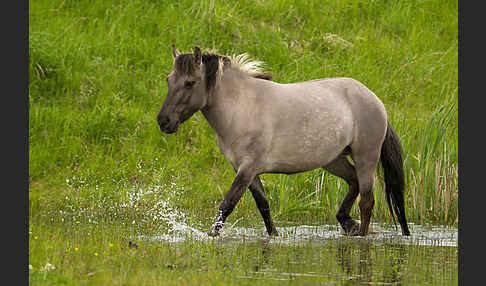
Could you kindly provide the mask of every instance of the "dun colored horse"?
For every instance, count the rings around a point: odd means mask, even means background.
[[[173,71],[167,76],[168,92],[157,118],[161,131],[170,134],[176,132],[180,124],[200,110],[216,134],[219,148],[236,172],[236,176],[220,207],[216,220],[209,235],[216,236],[246,190],[250,189],[262,216],[269,236],[278,234],[270,214],[270,210],[259,175],[265,173],[279,173],[290,174],[322,168],[346,181],[350,188],[335,216],[347,235],[367,235],[374,204],[373,187],[376,168],[380,160],[384,173],[386,199],[393,219],[398,218],[403,235],[409,235],[404,206],[404,180],[402,150],[399,139],[389,123],[384,106],[378,97],[359,81],[349,78],[327,78],[287,84],[281,84],[270,80],[271,76],[263,72],[261,62],[249,60],[247,54],[232,57],[203,52],[197,47],[190,53],[182,54],[172,45],[174,64]],[[350,209],[359,194],[360,224],[350,217]]]

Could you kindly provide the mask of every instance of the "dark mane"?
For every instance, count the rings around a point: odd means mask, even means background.
[[[217,75],[219,68],[219,63],[221,57],[223,59],[223,63],[229,63],[229,58],[228,60],[224,60],[225,58],[227,59],[227,57],[221,56],[214,54],[208,54],[204,53],[203,55],[202,53],[202,62],[204,66],[204,76],[206,83],[206,87],[208,91],[214,87],[216,83]]]
[[[216,83],[217,77],[218,72],[220,67],[220,61],[222,61],[224,67],[231,66],[231,61],[229,57],[210,53],[202,53],[202,63],[204,66],[204,75],[206,87],[208,91],[214,87]],[[193,54],[180,54],[176,59],[174,64],[175,72],[181,75],[194,75],[197,66],[194,62],[195,60]],[[254,74],[248,74],[253,77],[266,80],[271,80],[272,76],[269,74],[259,73]]]
[[[253,77],[266,80],[270,80],[271,82],[272,78],[272,75],[268,74],[258,73],[260,74],[256,74],[252,75]]]

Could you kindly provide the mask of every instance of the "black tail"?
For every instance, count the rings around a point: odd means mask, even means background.
[[[395,216],[396,216],[401,226],[403,236],[404,235],[410,235],[405,215],[404,200],[404,175],[402,153],[402,149],[399,138],[388,121],[386,136],[382,146],[380,158],[384,173],[386,199],[394,222],[395,224]]]

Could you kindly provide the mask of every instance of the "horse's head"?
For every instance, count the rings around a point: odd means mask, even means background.
[[[172,44],[172,53],[174,60],[174,66],[173,71],[167,76],[168,90],[165,100],[157,118],[161,131],[170,134],[176,132],[180,124],[187,120],[196,112],[202,109],[206,105],[208,93],[203,78],[202,56],[199,48],[195,47],[192,54],[181,54]]]

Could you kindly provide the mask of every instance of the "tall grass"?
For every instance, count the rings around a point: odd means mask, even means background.
[[[389,119],[402,141],[405,159],[406,183],[406,211],[410,222],[457,225],[457,1],[279,1],[169,1],[162,3],[136,0],[126,1],[29,1],[29,131],[30,217],[34,218],[43,213],[51,213],[63,208],[66,196],[79,199],[79,203],[103,213],[103,208],[94,208],[98,200],[104,200],[106,206],[129,193],[132,186],[147,186],[172,182],[180,187],[180,197],[174,203],[203,221],[212,219],[219,203],[232,182],[234,173],[217,148],[212,130],[199,113],[182,125],[177,135],[168,136],[159,131],[155,119],[167,89],[164,78],[172,69],[172,60],[169,45],[174,42],[181,51],[189,51],[195,45],[227,54],[247,52],[257,59],[264,61],[278,82],[290,82],[337,76],[353,77],[363,82],[381,98],[387,108]],[[274,216],[280,221],[335,222],[334,216],[347,190],[345,182],[319,170],[297,175],[264,175],[263,180]],[[261,222],[251,194],[245,194],[230,220],[240,217]],[[375,220],[391,221],[384,200],[382,180],[378,178],[375,192],[377,201],[373,215]],[[355,207],[351,215],[360,216]]]

